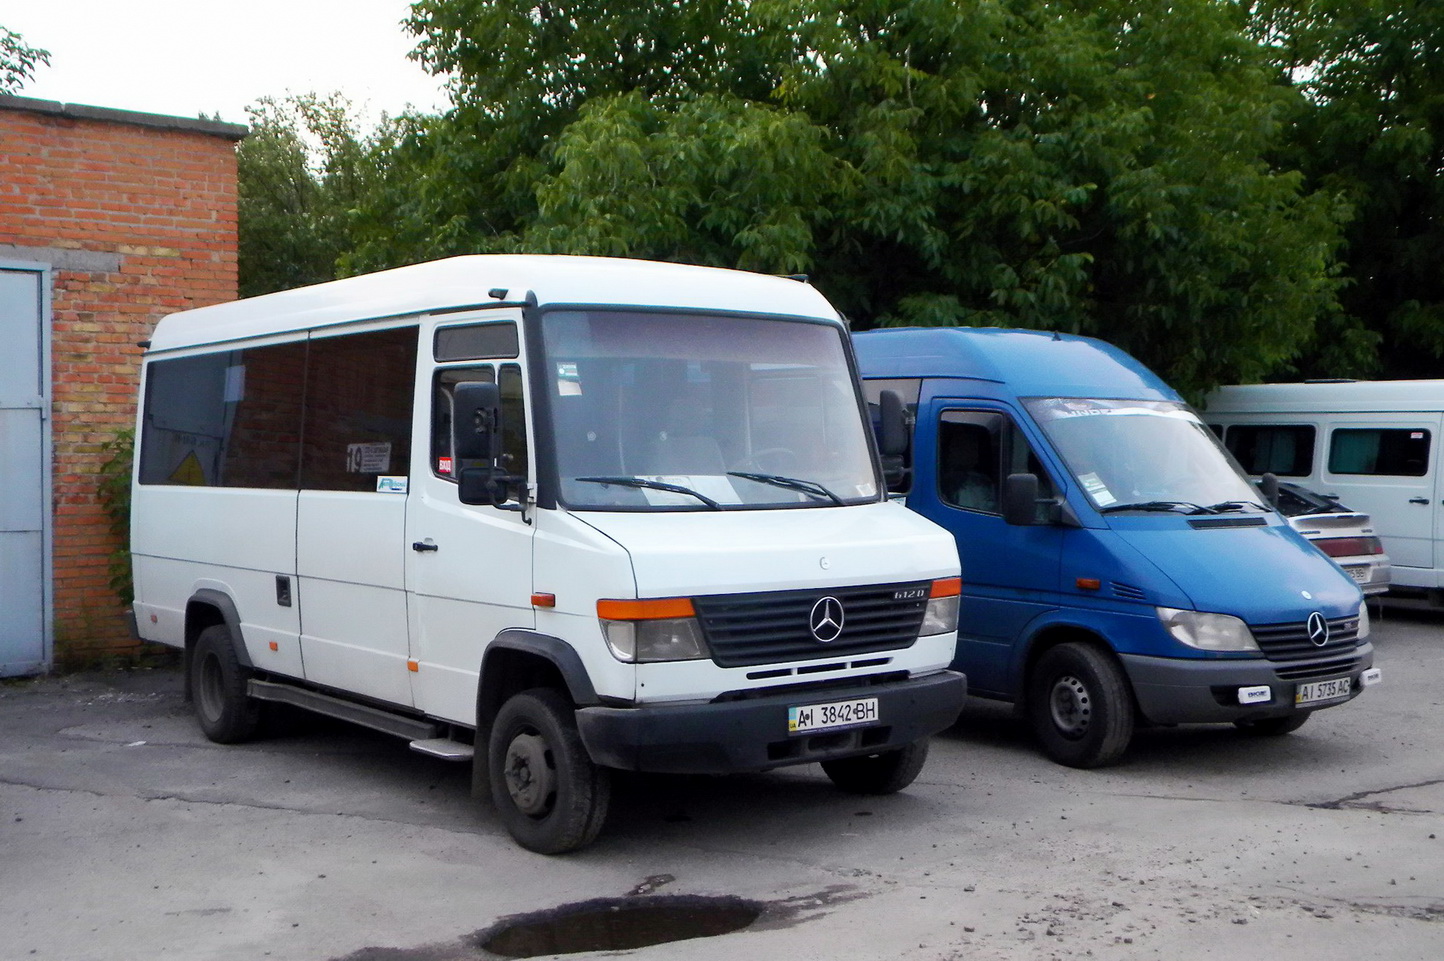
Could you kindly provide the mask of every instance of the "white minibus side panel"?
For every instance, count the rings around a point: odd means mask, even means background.
[[[1325,416],[1326,436],[1321,438],[1319,491],[1336,497],[1351,509],[1368,513],[1393,562],[1393,582],[1401,586],[1440,587],[1435,571],[1437,556],[1435,545],[1438,509],[1437,484],[1441,418],[1438,413],[1386,415],[1350,413]]]

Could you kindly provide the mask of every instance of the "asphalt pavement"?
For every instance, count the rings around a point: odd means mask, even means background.
[[[225,747],[205,741],[182,698],[179,675],[167,669],[45,678],[0,685],[0,960],[122,961],[126,959],[444,961],[493,957],[480,941],[516,917],[604,898],[609,911],[632,905],[664,907],[720,898],[754,907],[758,920],[732,933],[568,957],[848,959],[1048,959],[1105,958],[1437,961],[1444,956],[1444,616],[1388,611],[1373,627],[1383,682],[1347,705],[1320,712],[1292,736],[1262,738],[1215,726],[1141,730],[1123,764],[1081,772],[1050,764],[1007,710],[978,704],[937,740],[919,781],[896,797],[862,798],[838,793],[816,766],[731,778],[621,776],[604,834],[586,850],[550,859],[517,848],[486,806],[471,800],[467,767],[411,753],[404,742],[323,719],[291,714],[255,743]]]

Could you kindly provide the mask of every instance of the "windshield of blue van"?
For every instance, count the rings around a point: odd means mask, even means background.
[[[577,510],[713,510],[790,507],[827,507],[878,500],[879,488],[854,377],[847,362],[843,330],[837,325],[770,318],[613,310],[549,311],[543,318],[544,361],[562,503]]]
[[[1175,512],[1190,514],[1264,511],[1261,496],[1239,472],[1210,431],[1188,407],[1173,402],[1076,398],[1032,398],[1025,402],[1088,498],[1102,513]]]

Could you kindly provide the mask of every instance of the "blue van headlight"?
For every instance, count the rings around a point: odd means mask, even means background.
[[[1156,612],[1165,629],[1178,641],[1192,648],[1208,651],[1259,652],[1259,647],[1245,622],[1235,616],[1159,607]]]
[[[1371,630],[1370,620],[1366,602],[1360,606],[1358,624],[1357,639],[1361,641],[1369,637]]]

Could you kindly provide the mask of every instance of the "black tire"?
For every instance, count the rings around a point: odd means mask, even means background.
[[[605,821],[610,799],[610,772],[592,763],[578,732],[572,705],[561,693],[548,688],[535,688],[512,696],[503,704],[492,727],[487,757],[492,799],[501,820],[518,844],[536,853],[557,854],[581,848],[595,839]]]
[[[1076,768],[1095,768],[1113,763],[1125,752],[1134,731],[1135,715],[1130,689],[1115,660],[1097,648],[1083,643],[1069,642],[1050,649],[1036,662],[1029,680],[1028,714],[1046,755],[1057,763]]]
[[[223,625],[212,625],[200,633],[192,653],[190,684],[195,712],[202,730],[210,741],[226,744],[246,741],[255,735],[261,719],[261,704],[246,694],[249,673],[239,662],[234,643],[228,628]]]
[[[1287,716],[1246,720],[1237,720],[1232,723],[1242,731],[1258,736],[1280,736],[1292,733],[1302,727],[1310,717],[1313,711],[1301,711]]]
[[[850,793],[865,795],[887,795],[903,790],[915,780],[925,764],[929,749],[929,740],[924,738],[901,748],[873,755],[853,757],[820,762],[824,771],[837,788]]]

